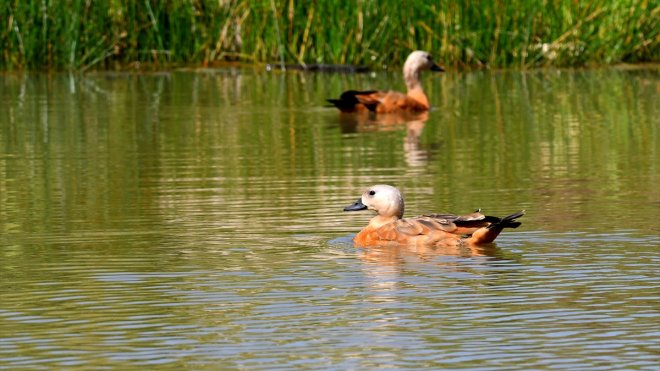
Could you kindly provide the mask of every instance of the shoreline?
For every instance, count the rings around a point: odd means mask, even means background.
[[[395,67],[378,69],[364,66],[313,64],[304,66],[287,64],[284,70],[280,68],[275,64],[257,63],[217,62],[210,66],[206,66],[194,64],[175,64],[167,66],[141,63],[139,68],[128,66],[112,69],[90,69],[83,71],[60,69],[24,69],[0,70],[0,75],[13,75],[25,73],[30,74],[67,74],[84,75],[105,74],[109,75],[116,74],[164,74],[178,72],[190,72],[201,73],[207,71],[234,70],[248,70],[261,71],[269,73],[356,74],[399,72],[399,66]],[[483,71],[494,72],[502,72],[519,71],[517,72],[584,70],[608,69],[625,70],[647,70],[660,69],[660,62],[642,62],[636,63],[599,64],[575,66],[547,66],[527,68],[511,67],[490,68],[486,67],[472,68],[459,68],[445,67],[447,72],[464,73]]]

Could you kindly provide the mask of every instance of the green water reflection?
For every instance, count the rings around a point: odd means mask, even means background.
[[[658,145],[658,69],[624,70],[609,69],[592,71],[510,72],[447,74],[426,83],[435,108],[417,129],[406,130],[404,125],[338,125],[338,114],[323,107],[323,100],[349,86],[396,85],[396,79],[346,75],[272,74],[231,71],[153,75],[104,75],[80,77],[63,75],[12,75],[3,77],[3,111],[8,113],[0,130],[2,151],[0,189],[3,195],[2,219],[7,231],[28,232],[77,229],[94,223],[124,227],[139,219],[160,216],[143,214],[144,207],[155,208],[179,188],[222,189],[268,201],[274,198],[267,181],[255,186],[251,180],[271,178],[290,185],[275,192],[293,197],[299,192],[293,184],[301,177],[323,189],[328,178],[358,191],[370,183],[388,181],[413,190],[424,186],[433,192],[425,207],[473,208],[476,204],[493,209],[527,207],[547,228],[579,229],[601,223],[599,215],[621,215],[616,228],[651,229],[657,225],[653,220],[658,203]],[[346,131],[365,131],[369,134],[354,135]]]

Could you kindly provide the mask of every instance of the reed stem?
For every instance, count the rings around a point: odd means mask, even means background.
[[[468,0],[432,3],[419,0],[411,0],[402,4],[400,0],[358,1],[352,7],[339,0],[199,0],[188,2],[85,0],[20,1],[8,0],[0,8],[0,69],[66,69],[111,68],[132,65],[212,64],[227,61],[242,60],[249,63],[269,63],[275,61],[283,69],[285,64],[344,63],[375,67],[400,66],[411,49],[427,49],[443,64],[458,67],[474,66],[528,68],[547,66],[576,66],[619,63],[657,62],[660,53],[657,21],[660,17],[660,5],[650,0],[592,0],[588,2],[541,0],[481,1],[478,5]]]

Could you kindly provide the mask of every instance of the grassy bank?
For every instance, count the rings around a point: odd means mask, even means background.
[[[151,0],[38,0],[32,1],[10,0],[0,5],[0,69],[55,69],[124,68],[146,63],[157,67],[173,64],[209,64],[229,60],[250,62],[301,63],[343,63],[374,66],[400,64],[410,50],[425,49],[433,52],[437,59],[447,65],[504,67],[573,66],[630,62],[658,61],[660,38],[657,25],[660,18],[660,7],[657,2],[646,0],[600,0],[582,1],[560,0],[489,0],[476,2],[468,0],[446,1],[431,6],[423,1],[390,0],[345,2],[337,0],[300,1],[288,0],[199,0],[162,2]]]

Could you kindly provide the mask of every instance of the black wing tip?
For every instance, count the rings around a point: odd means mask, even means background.
[[[490,225],[488,228],[498,227],[505,228],[516,228],[523,224],[515,219],[522,217],[525,214],[526,210],[522,210],[515,213],[506,216],[502,218],[497,222]]]
[[[525,210],[522,210],[517,212],[504,217],[505,218],[502,218],[503,221],[508,220],[513,220],[523,216],[526,212]]]
[[[367,95],[372,94],[377,92],[377,90],[357,91],[359,90],[349,90],[343,92],[338,99],[326,99],[332,103],[339,102],[347,102],[345,101],[359,103],[359,102],[356,97],[356,96],[361,95]]]
[[[362,104],[370,111],[375,112],[378,105],[378,103],[363,103],[356,97],[362,95],[369,95],[378,92],[377,90],[357,91],[359,90],[349,90],[342,93],[338,99],[325,99],[330,103],[341,110],[347,112],[351,112],[358,104]]]
[[[337,106],[343,102],[339,99],[326,99],[326,101],[330,103],[334,106]]]

